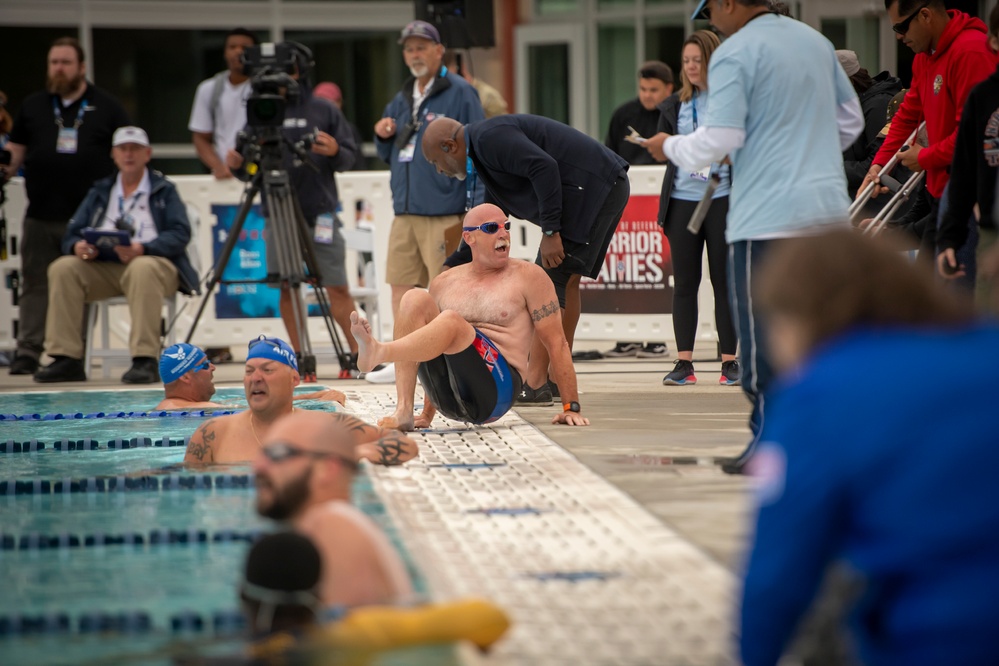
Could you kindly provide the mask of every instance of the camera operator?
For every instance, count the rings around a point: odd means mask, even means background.
[[[288,84],[279,86],[276,91],[285,101],[284,118],[279,130],[282,141],[281,167],[289,174],[289,179],[312,234],[312,243],[323,283],[329,298],[332,316],[344,333],[351,352],[352,363],[356,358],[357,344],[350,332],[349,316],[354,307],[348,287],[345,265],[345,243],[340,231],[342,224],[336,214],[339,199],[333,173],[350,169],[360,149],[355,143],[345,117],[334,105],[312,96],[308,78],[312,55],[304,46],[286,42],[291,49],[294,65]],[[227,153],[227,164],[237,178],[248,181],[247,160],[261,144],[257,133],[264,135],[269,128],[256,127],[252,108],[248,106],[248,123],[244,134],[248,139]],[[281,315],[295,351],[301,353],[297,324],[295,319],[290,288],[282,284],[280,303]],[[267,86],[276,79],[271,68],[265,67],[250,80],[255,94],[268,91]],[[273,228],[268,228],[267,260],[270,274],[275,272],[276,249],[270,241],[274,233]],[[259,46],[244,52],[244,62],[253,70],[253,59],[259,56]],[[288,149],[296,144],[309,147],[307,152]],[[265,214],[269,227],[274,223],[267,211],[265,199]],[[247,105],[254,104],[252,96]]]

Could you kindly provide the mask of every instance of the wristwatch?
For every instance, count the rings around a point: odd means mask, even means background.
[[[550,237],[554,235],[556,233],[558,233],[558,230],[544,230],[543,232],[545,236]]]
[[[578,402],[573,401],[565,404],[563,404],[563,411],[568,412],[581,413],[581,408]]]

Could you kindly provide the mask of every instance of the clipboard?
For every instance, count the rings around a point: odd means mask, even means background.
[[[131,245],[131,238],[128,232],[123,230],[100,230],[88,227],[83,230],[83,237],[85,241],[97,248],[98,252],[98,260],[120,262],[114,248],[120,245],[126,246]]]

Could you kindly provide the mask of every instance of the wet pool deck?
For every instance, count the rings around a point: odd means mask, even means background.
[[[509,610],[518,624],[492,655],[480,661],[487,664],[554,663],[730,664],[737,576],[746,542],[749,504],[747,479],[725,475],[712,460],[739,453],[748,439],[748,403],[738,387],[719,386],[719,361],[697,361],[713,353],[694,354],[699,384],[689,387],[663,387],[660,378],[671,369],[672,359],[617,359],[576,363],[584,414],[592,420],[589,429],[550,425],[556,407],[519,408],[490,428],[472,429],[437,418],[434,429],[421,435],[422,458],[399,469],[374,469],[375,486],[439,599],[476,594],[492,598]],[[358,415],[370,419],[391,409],[395,388],[354,380],[325,380],[336,375],[334,366],[320,365],[320,382],[346,391]],[[84,388],[121,388],[115,367],[110,380],[95,379],[84,384],[44,385],[0,371],[0,392]],[[216,383],[223,387],[241,379],[242,365],[234,362],[217,368]],[[612,343],[581,343],[580,348],[608,349]]]

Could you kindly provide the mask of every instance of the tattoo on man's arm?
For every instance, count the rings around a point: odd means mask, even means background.
[[[334,413],[333,415],[335,420],[352,432],[364,432],[374,428],[372,425],[352,415],[341,413]]]
[[[201,437],[201,442],[190,441],[187,452],[194,458],[201,462],[204,462],[213,460],[213,445],[216,438],[216,434],[213,428],[211,428],[211,421],[202,426],[199,430]]]
[[[552,315],[559,311],[559,304],[554,300],[538,309],[532,310],[532,318],[535,322]]]
[[[405,445],[402,436],[390,435],[378,440],[375,445],[379,453],[377,463],[388,466],[398,465],[403,462],[401,458],[403,454]]]

